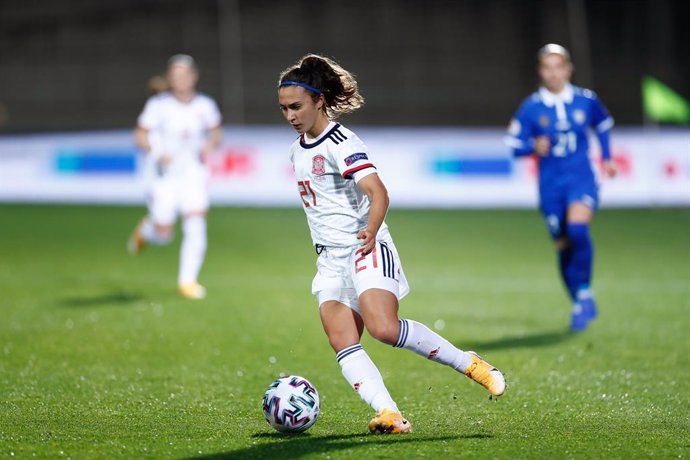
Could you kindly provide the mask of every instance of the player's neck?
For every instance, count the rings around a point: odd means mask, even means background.
[[[173,96],[179,101],[183,103],[188,103],[193,99],[195,95],[195,91],[189,91],[179,92],[172,91]]]
[[[319,117],[311,129],[306,132],[307,136],[312,139],[318,138],[328,126],[330,124],[330,120],[325,116]]]
[[[562,94],[567,88],[569,84],[568,82],[565,83],[557,87],[546,87],[546,90],[552,94],[557,96]]]

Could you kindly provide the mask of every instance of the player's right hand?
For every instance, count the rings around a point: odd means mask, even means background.
[[[366,229],[358,231],[357,239],[362,240],[361,247],[362,245],[362,255],[368,255],[373,250],[376,243],[376,234]]]
[[[167,154],[163,154],[158,158],[158,162],[160,166],[167,166],[171,163],[172,159],[172,156]]]
[[[543,156],[547,156],[551,149],[551,142],[548,136],[539,136],[535,138],[534,146],[534,150],[538,155]]]

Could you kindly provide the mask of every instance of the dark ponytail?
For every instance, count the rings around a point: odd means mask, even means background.
[[[341,114],[353,112],[364,104],[364,99],[359,92],[357,82],[351,74],[334,61],[328,58],[313,54],[308,54],[300,59],[298,63],[282,72],[279,81],[279,85],[285,82],[297,82],[317,90],[324,95],[325,102],[324,108],[329,119],[337,119]],[[314,100],[318,100],[319,94],[308,89],[312,93]]]

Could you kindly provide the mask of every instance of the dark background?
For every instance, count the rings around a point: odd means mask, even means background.
[[[643,123],[639,83],[643,75],[653,75],[686,97],[690,96],[690,2],[683,0],[525,0],[397,1],[217,0],[0,0],[0,128],[5,132],[21,132],[132,127],[147,96],[147,79],[163,70],[168,56],[180,52],[192,54],[199,62],[202,74],[200,89],[219,100],[227,124],[270,124],[283,122],[277,109],[275,86],[279,72],[309,51],[334,56],[343,66],[357,75],[367,106],[347,119],[350,123],[382,125],[505,125],[521,100],[537,86],[535,53],[545,42],[558,42],[571,49],[576,67],[574,83],[596,90],[611,110],[619,125]]]

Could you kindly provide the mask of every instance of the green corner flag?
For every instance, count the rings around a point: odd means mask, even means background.
[[[645,76],[642,81],[642,91],[643,109],[647,117],[653,121],[683,124],[690,124],[690,103],[672,89],[653,77]]]

